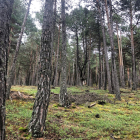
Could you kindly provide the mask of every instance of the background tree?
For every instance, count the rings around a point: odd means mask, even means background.
[[[61,0],[61,4],[62,8],[61,11],[62,9],[61,13],[62,23],[62,53],[61,64],[62,68],[61,71],[62,69],[61,76],[61,82],[60,91],[59,98],[59,102],[61,106],[68,107],[69,104],[68,99],[67,90],[66,83],[67,85],[66,76],[66,67],[67,69],[66,64],[67,64],[66,61],[66,28],[65,13],[65,0]]]
[[[102,8],[98,0],[96,0],[97,4],[98,10],[100,21],[100,23],[102,28],[103,40],[104,50],[104,54],[106,66],[107,73],[108,85],[109,92],[112,93],[112,86],[111,82],[110,71],[108,59],[107,49],[106,42],[106,36],[105,32],[104,21],[102,17],[102,13],[101,8]]]
[[[121,10],[126,12],[130,22],[129,21],[130,31],[130,35],[131,45],[132,61],[132,90],[136,90],[137,89],[136,78],[136,66],[135,53],[134,38],[134,29],[139,22],[140,17],[138,13],[136,12],[140,9],[140,5],[138,0],[123,0],[125,1],[120,0]],[[136,19],[137,17],[137,20],[136,25],[132,25],[134,24],[133,21],[134,23],[134,18]]]
[[[120,93],[119,81],[118,80],[117,71],[115,59],[114,43],[113,34],[113,26],[112,11],[113,13],[112,9],[113,11],[112,6],[112,2],[113,1],[109,0],[109,3],[110,9],[108,10],[107,0],[105,0],[105,5],[106,13],[108,24],[109,33],[110,39],[111,51],[112,55],[111,59],[112,57],[112,85],[113,93],[116,94],[116,99],[121,100]],[[109,11],[110,13],[110,18],[109,15]]]
[[[10,91],[11,87],[14,74],[13,74],[15,70],[17,58],[19,51],[21,43],[22,38],[24,31],[25,25],[27,20],[27,16],[28,16],[31,3],[32,0],[29,0],[27,11],[24,18],[22,25],[20,34],[17,42],[15,54],[14,56],[12,65],[10,70],[8,79],[7,92],[7,98],[9,98]]]

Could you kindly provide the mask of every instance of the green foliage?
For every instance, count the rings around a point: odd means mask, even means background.
[[[19,130],[21,132],[27,132],[28,130],[28,128],[26,128],[20,127]]]

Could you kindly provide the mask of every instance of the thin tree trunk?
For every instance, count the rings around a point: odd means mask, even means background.
[[[44,132],[46,127],[45,124],[47,114],[47,110],[49,105],[50,89],[51,77],[51,67],[52,43],[52,39],[53,17],[53,4],[52,0],[46,0],[45,3],[45,9],[43,19],[43,23],[42,34],[41,43],[40,62],[39,78],[38,87],[38,91],[35,100],[33,108],[33,111],[31,120],[29,124],[29,131],[31,131],[33,137],[42,137],[43,133]]]
[[[139,60],[138,65],[139,74],[138,77],[138,84],[140,88],[140,62]]]
[[[73,61],[73,74],[72,75],[71,86],[72,86],[76,85],[74,83],[75,80],[74,75],[74,70],[75,66]]]
[[[101,53],[100,55],[101,42],[100,32],[100,28],[99,21],[98,22],[98,34],[99,40],[98,44],[99,58],[99,62],[98,75],[99,82],[97,83],[99,83],[98,86],[100,90],[101,88]]]
[[[109,18],[109,14],[107,4],[107,0],[105,0],[106,16],[107,14],[108,27],[109,31],[110,41],[112,53],[112,81],[114,92],[115,96],[116,94],[116,99],[119,100],[121,100],[120,91],[119,83],[118,79],[116,66],[115,59],[114,45],[113,36],[113,28],[112,13],[112,4],[111,0],[109,0],[110,4],[110,20]]]
[[[121,32],[120,30],[120,51],[122,59],[121,57],[122,62],[121,60],[122,64],[121,62],[122,69],[122,73],[123,85],[125,89],[125,74],[124,71],[125,73],[124,64],[123,60],[124,62],[123,58],[122,47],[122,40],[121,35],[122,37]]]
[[[17,55],[18,57],[21,42],[24,31],[25,25],[27,20],[27,16],[28,16],[31,3],[32,0],[29,0],[28,7],[25,15],[21,29],[20,35],[18,39],[16,48],[15,55],[13,61],[13,63],[10,70],[8,80],[7,88],[7,92],[6,95],[8,99],[9,97],[11,87],[14,74],[17,60]]]
[[[131,86],[130,77],[130,70],[128,66],[127,71],[127,80],[128,88],[132,87]]]
[[[51,85],[54,85],[55,79],[55,74],[56,76],[55,69],[56,69],[55,66],[56,66],[53,60],[55,59],[56,61],[55,56],[53,58],[54,51],[55,49],[54,48],[55,44],[54,44],[56,40],[56,0],[53,0],[54,4],[52,5],[54,5],[53,18],[53,28],[52,41],[52,62],[51,60],[52,64],[51,63],[52,67],[52,74],[53,72],[51,79]]]
[[[15,71],[14,80],[13,84],[16,85],[17,81],[17,76]]]
[[[33,75],[32,84],[32,85],[36,85],[37,75],[38,61],[38,47],[39,49],[38,44],[36,50],[35,62],[35,66]]]
[[[87,85],[90,86],[90,47],[88,45],[88,59],[87,72]]]
[[[30,57],[30,61],[29,74],[30,72],[29,81],[29,85],[31,85],[32,71],[31,73],[32,69],[32,49],[31,51]]]
[[[11,46],[11,41],[13,28],[11,28],[11,32],[10,30],[11,34],[10,35],[9,42],[8,53],[8,57],[9,57]]]
[[[102,18],[101,9],[100,9],[98,0],[96,0],[98,5],[98,9],[100,21],[102,29],[103,39],[104,49],[104,53],[106,65],[107,73],[108,85],[109,93],[112,93],[111,81],[110,72],[108,58],[107,50],[106,41],[105,31],[103,22]]]
[[[9,35],[9,24],[11,17],[12,10],[13,6],[14,0],[0,0],[0,140],[5,140],[5,109],[6,93],[6,83],[7,69],[8,55],[8,51]]]
[[[58,62],[59,50],[60,36],[60,29],[61,27],[59,23],[58,37],[57,51],[56,58],[56,62],[55,75],[54,87],[58,85]]]
[[[68,79],[67,82],[68,80],[67,84],[70,85],[71,73],[70,68],[70,64],[69,62],[68,71],[68,75],[67,73],[68,77]]]
[[[116,23],[117,36],[118,42],[119,56],[119,61],[120,59],[119,64],[120,75],[120,79],[121,87],[125,88],[123,87],[125,87],[124,76],[123,63],[122,49],[121,41],[120,40],[122,39],[119,39],[118,29],[118,25]]]
[[[90,37],[90,43],[88,53],[89,58],[88,61],[88,76],[86,77],[88,77],[87,81],[87,85],[90,86],[91,86],[91,74],[90,70],[91,72],[90,66],[91,62],[90,58],[91,60],[91,42],[92,44],[91,39],[91,34]]]
[[[66,28],[65,13],[65,0],[61,0],[61,5],[62,9],[61,13],[62,23],[62,52],[61,67],[62,65],[61,74],[61,84],[60,89],[59,100],[59,104],[64,107],[68,107],[69,105],[67,93],[66,80],[66,63],[67,65],[66,56]]]
[[[52,53],[52,59],[51,62],[52,63],[51,66],[53,67],[51,69],[53,71],[51,72],[51,85],[53,85],[53,81],[54,79],[53,78],[54,78],[54,62],[53,61],[54,60],[53,53]],[[52,40],[53,41],[53,40]],[[53,49],[53,48],[52,49]],[[53,50],[52,50],[53,51]]]
[[[105,67],[105,79],[104,86],[104,90],[108,89],[107,88],[107,71]]]
[[[97,56],[96,57],[96,86],[97,88],[98,78],[98,67]]]
[[[131,37],[131,45],[132,59],[132,90],[137,90],[136,81],[136,67],[135,64],[136,66],[135,62],[136,64],[135,59],[135,54],[134,43],[133,30],[133,24],[132,20],[133,22],[132,8],[132,3],[130,0],[130,23]]]
[[[79,61],[79,45],[78,32],[76,28],[76,85],[80,85],[79,82],[79,63],[78,65]]]
[[[102,60],[102,68],[101,66],[102,70],[102,88],[104,88],[105,84],[105,79],[106,81],[105,76],[105,70],[106,72],[105,66],[105,62],[104,57],[105,59],[104,54],[104,49],[102,49],[102,55],[103,53]]]

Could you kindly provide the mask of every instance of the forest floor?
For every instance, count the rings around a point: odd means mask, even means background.
[[[69,108],[60,107],[58,103],[60,87],[56,87],[55,89],[51,89],[51,97],[46,123],[47,129],[43,138],[39,140],[57,140],[61,139],[74,140],[107,140],[116,139],[133,140],[140,139],[140,89],[136,91],[132,91],[129,89],[121,89],[121,93],[122,101],[116,101],[113,94],[109,94],[107,90],[98,90],[92,87],[68,87],[68,92],[72,103]],[[30,133],[26,129],[30,120],[32,111],[33,104],[35,95],[37,91],[37,87],[31,86],[13,86],[11,90],[12,92],[11,99],[6,101],[6,140],[22,140],[33,139]],[[93,105],[93,107],[89,108],[90,105]]]

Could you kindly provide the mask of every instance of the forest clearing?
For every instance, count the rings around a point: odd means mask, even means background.
[[[122,99],[121,101],[114,101],[115,96],[111,94],[106,90],[99,90],[93,87],[88,87],[69,87],[67,92],[73,95],[85,94],[88,89],[88,93],[98,94],[96,95],[101,97],[97,99],[93,102],[86,101],[78,105],[74,102],[67,108],[61,107],[58,102],[51,97],[48,112],[46,123],[46,130],[43,139],[47,140],[54,139],[61,139],[74,140],[72,139],[81,140],[97,140],[126,139],[124,140],[140,139],[140,90],[132,92],[131,89],[121,89],[121,93]],[[32,139],[31,135],[26,129],[31,117],[32,110],[33,104],[33,100],[23,99],[12,99],[7,101],[6,108],[6,114],[7,112],[6,121],[6,128],[7,130],[6,139],[12,140],[17,139],[21,139],[25,140],[28,139]],[[27,95],[34,96],[37,91],[37,87],[31,86],[13,86],[11,90],[14,91],[18,91],[23,92]],[[58,94],[60,89],[59,87],[54,88],[56,89],[51,89],[51,92]],[[96,101],[96,105],[90,108],[88,108],[89,105],[95,103]],[[104,104],[100,104],[100,101],[104,101]],[[105,100],[105,96],[107,100]],[[110,103],[107,101],[111,101]],[[50,95],[53,96],[53,94]],[[42,138],[39,139],[42,140]]]

